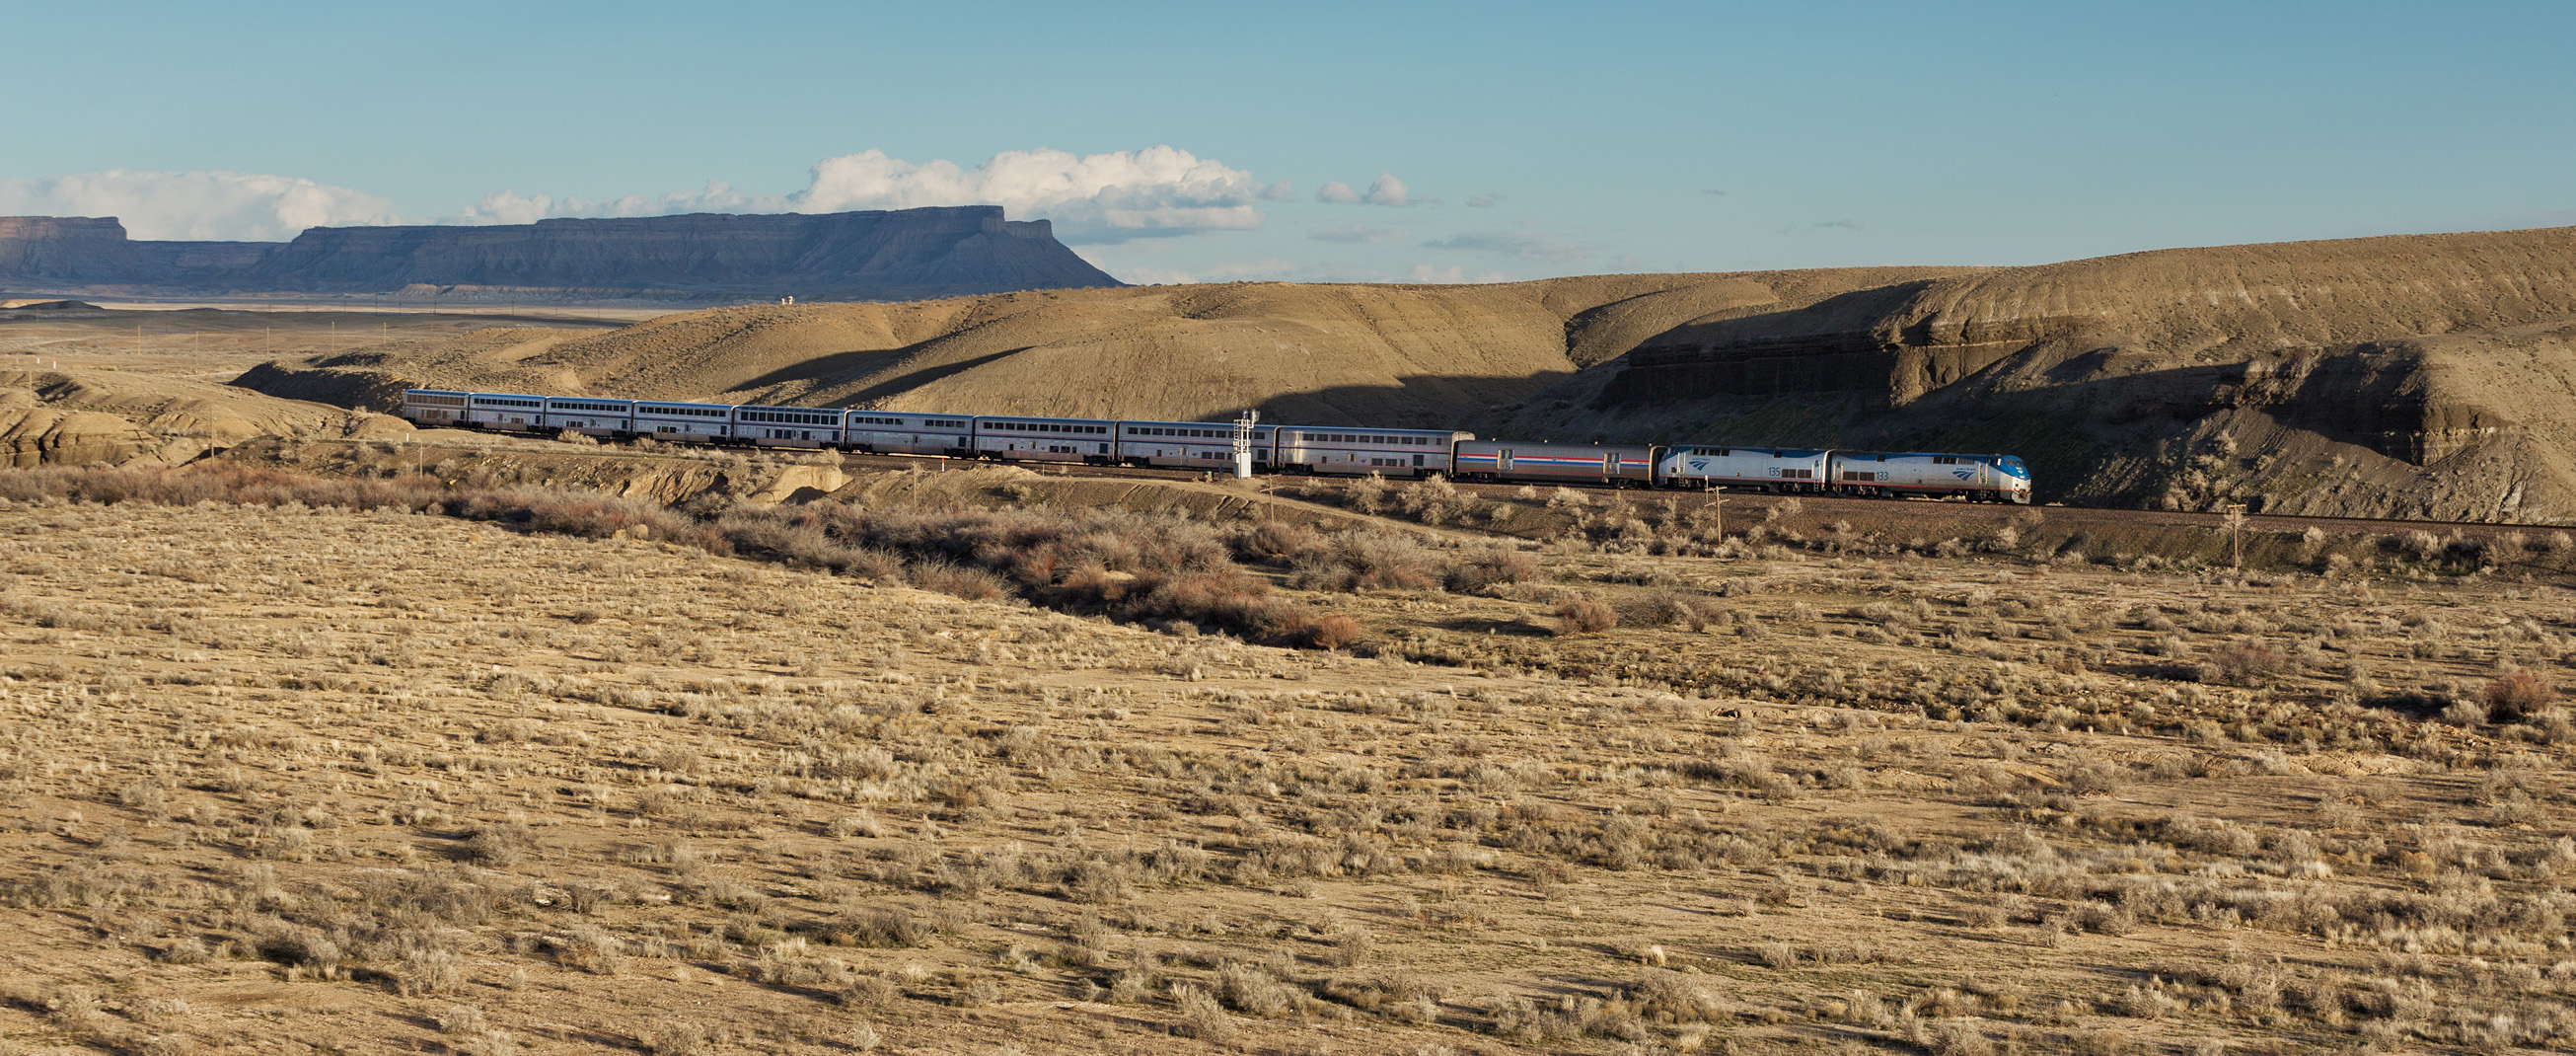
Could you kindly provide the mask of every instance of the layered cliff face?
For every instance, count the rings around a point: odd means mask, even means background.
[[[252,266],[278,246],[270,243],[130,240],[118,219],[78,217],[0,217],[0,291],[82,292],[167,288],[218,288],[227,277]]]
[[[999,206],[977,206],[828,214],[724,215],[548,220],[529,225],[314,228],[283,244],[132,241],[114,218],[0,218],[0,290],[73,294],[106,293],[504,295],[520,299],[729,300],[786,296],[819,300],[892,300],[1031,289],[1120,285],[1054,239],[1047,221],[1008,222]]]

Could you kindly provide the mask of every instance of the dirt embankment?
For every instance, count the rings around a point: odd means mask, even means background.
[[[179,464],[258,436],[324,435],[391,440],[410,434],[410,425],[397,418],[349,411],[330,405],[282,399],[238,388],[165,375],[113,372],[0,370],[0,464],[22,468],[40,465],[82,465]]]

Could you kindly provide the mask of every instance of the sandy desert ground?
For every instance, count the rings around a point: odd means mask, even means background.
[[[2251,540],[2204,528],[2080,543],[2044,511],[2009,511],[1937,537],[1796,505],[1666,509],[1645,496],[1362,484],[1231,495],[1212,485],[1081,482],[1010,470],[857,473],[782,507],[743,482],[844,470],[799,458],[672,454],[657,480],[701,479],[680,506],[597,492],[607,470],[544,460],[538,443],[261,441],[193,468],[0,472],[0,918],[17,941],[0,971],[0,1047],[22,1052],[1053,1052],[1486,1053],[2552,1051],[2576,1029],[2568,715],[2571,541],[2559,534],[2263,533]]]

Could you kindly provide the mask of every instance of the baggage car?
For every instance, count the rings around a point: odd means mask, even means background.
[[[1647,445],[1570,444],[1464,440],[1455,445],[1457,472],[1470,478],[1482,480],[1609,484],[1615,486],[1650,486],[1654,480],[1655,448]]]

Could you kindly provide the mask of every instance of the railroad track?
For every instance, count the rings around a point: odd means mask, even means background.
[[[2030,519],[2116,522],[2126,526],[2223,528],[2224,514],[2054,505],[2022,506],[1925,499],[1895,499],[1651,489],[1616,489],[1594,486],[1578,488],[1596,507],[1624,499],[1638,506],[1658,505],[1669,497],[1684,511],[1720,501],[1731,514],[1738,509],[1760,515],[1795,499],[1808,523],[1825,524],[1847,517],[1921,516],[1928,526],[1945,523],[2005,524]],[[2576,529],[2571,525],[2442,521],[2248,513],[2245,526],[2254,531],[2298,531],[2313,526],[2332,532],[2353,533],[2428,531],[2438,535],[2456,529],[2464,534],[2483,536]],[[1049,476],[1094,477],[1194,481],[1208,478],[1202,471],[1143,467],[1021,462],[1011,463]],[[969,466],[983,463],[930,456],[852,454],[844,456],[846,465],[897,469],[927,462]],[[1452,481],[1459,490],[1490,500],[1511,496],[1527,485],[1549,494],[1556,485]],[[1279,487],[1346,485],[1353,478],[1280,474],[1269,477]]]
[[[1658,506],[1669,498],[1683,511],[1722,502],[1728,525],[1747,515],[1762,517],[1794,500],[1802,512],[1795,527],[1804,530],[1848,519],[1869,522],[1872,530],[1889,530],[1888,518],[1915,519],[1924,535],[1936,538],[2038,518],[2054,523],[2128,528],[2161,527],[2223,528],[2226,516],[2215,513],[2053,505],[2020,506],[1943,500],[1609,488],[1596,485],[1578,488],[1596,508],[1624,500],[1641,507]],[[2349,534],[2425,531],[2440,535],[2453,531],[2481,538],[2516,532],[2530,534],[2576,529],[2576,525],[2442,521],[2299,515],[2247,514],[2246,528],[2260,532],[2301,531],[2308,527]],[[1045,476],[1190,481],[1210,479],[1204,470],[1024,461],[1008,463]],[[940,456],[842,453],[842,465],[849,469],[897,470],[925,466],[965,468],[993,463]],[[1550,495],[1558,485],[1453,481],[1458,490],[1490,500],[1511,496],[1528,486]],[[1276,489],[1348,486],[1349,477],[1276,474],[1266,477]],[[610,443],[599,450],[651,457],[626,445]],[[456,436],[488,435],[457,430]]]

